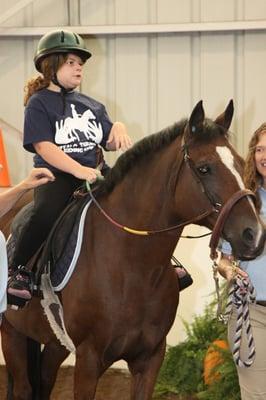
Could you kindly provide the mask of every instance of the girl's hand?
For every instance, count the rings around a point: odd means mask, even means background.
[[[126,130],[125,125],[120,122],[115,122],[110,132],[108,140],[106,144],[106,148],[109,150],[113,150],[113,151],[121,149],[122,151],[126,151],[128,149],[132,146],[132,141],[128,134]]]
[[[100,177],[102,176],[100,171],[98,169],[94,169],[89,167],[83,166],[79,165],[81,166],[75,171],[75,177],[79,179],[86,180],[90,183],[92,183],[96,181],[98,177]]]

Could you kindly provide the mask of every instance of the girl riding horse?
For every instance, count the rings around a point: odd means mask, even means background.
[[[125,150],[131,146],[132,142],[127,134],[125,126],[120,122],[112,123],[103,104],[89,97],[74,90],[81,84],[84,64],[91,57],[91,53],[86,49],[83,39],[75,33],[63,30],[47,33],[39,42],[34,60],[35,66],[41,75],[29,81],[27,86],[23,145],[26,150],[34,153],[34,166],[39,167],[46,167],[52,171],[55,176],[55,181],[34,190],[34,209],[17,245],[12,268],[14,275],[9,281],[8,288],[8,300],[10,304],[24,305],[32,296],[32,286],[31,275],[24,267],[46,238],[54,223],[69,201],[74,191],[82,184],[83,180],[95,181],[98,176],[105,173],[108,167],[104,161],[100,147],[113,151],[120,149]],[[73,109],[77,118],[73,117]],[[71,119],[71,126],[67,123]]]

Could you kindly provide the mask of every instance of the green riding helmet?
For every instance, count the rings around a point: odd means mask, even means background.
[[[91,57],[91,53],[87,50],[85,46],[84,41],[81,36],[75,33],[69,31],[63,30],[58,30],[47,33],[40,40],[38,44],[36,53],[34,59],[34,63],[37,70],[41,73],[41,61],[47,56],[51,54],[60,53],[70,53],[72,52],[79,55],[84,62]]]

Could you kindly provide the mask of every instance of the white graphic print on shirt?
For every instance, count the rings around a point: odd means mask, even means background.
[[[55,142],[65,153],[82,153],[92,149],[98,144],[102,141],[103,135],[102,127],[101,122],[97,124],[95,115],[93,113],[90,109],[86,110],[83,114],[78,114],[75,108],[75,104],[71,104],[72,113],[72,117],[68,117],[64,120],[56,121],[56,125]]]

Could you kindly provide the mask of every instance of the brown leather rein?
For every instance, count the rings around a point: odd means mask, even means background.
[[[176,172],[175,187],[176,187],[178,179],[183,162],[186,162],[196,178],[197,183],[201,186],[201,190],[206,196],[212,206],[210,209],[202,213],[191,219],[169,227],[157,230],[139,230],[127,227],[114,220],[111,216],[106,213],[96,199],[90,186],[89,182],[86,182],[88,192],[93,202],[103,215],[114,225],[132,234],[145,236],[150,235],[163,233],[175,230],[199,221],[214,213],[220,213],[211,234],[209,245],[211,251],[210,255],[213,260],[216,256],[216,249],[226,220],[232,209],[237,202],[244,197],[249,196],[256,198],[255,194],[250,190],[246,189],[240,190],[233,194],[223,206],[221,209],[221,204],[214,201],[212,195],[204,186],[194,163],[188,153],[188,145],[182,145],[181,150],[183,153],[183,157],[181,157]]]

